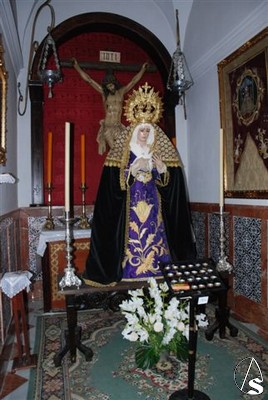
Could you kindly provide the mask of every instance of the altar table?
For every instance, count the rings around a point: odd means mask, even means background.
[[[66,254],[65,231],[63,228],[62,230],[42,231],[40,237],[37,252],[42,258],[43,297],[45,312],[65,309],[65,304],[64,295],[59,292],[58,281],[58,277],[64,273],[64,269],[67,265]],[[74,239],[72,244],[73,248],[72,254],[73,258],[72,262],[76,272],[81,273],[84,271],[87,257],[89,252],[91,232],[91,229],[73,229],[73,235]]]

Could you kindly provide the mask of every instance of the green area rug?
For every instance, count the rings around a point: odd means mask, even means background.
[[[188,363],[183,363],[171,358],[171,367],[163,371],[155,369],[144,371],[136,368],[134,358],[135,344],[123,339],[121,332],[125,324],[121,314],[105,310],[92,310],[78,312],[78,322],[82,329],[82,341],[87,347],[91,347],[94,352],[93,360],[86,362],[84,355],[77,350],[77,361],[71,364],[68,352],[64,357],[61,366],[56,368],[53,360],[54,356],[65,344],[64,333],[66,326],[66,313],[46,314],[38,318],[35,352],[39,355],[37,368],[31,370],[28,399],[52,400],[167,400],[172,393],[178,390],[187,388],[188,374]],[[239,332],[236,338],[231,337],[227,334],[225,339],[220,339],[217,332],[212,341],[207,341],[203,331],[199,329],[198,336],[197,353],[194,388],[206,394],[212,400],[236,400],[247,399],[268,400],[268,357],[265,342],[260,340],[245,329],[239,326]],[[237,365],[247,357],[254,357],[260,367],[265,380],[263,384],[264,392],[256,396],[245,395],[237,387],[234,381],[234,371]],[[242,371],[241,380],[246,373]]]

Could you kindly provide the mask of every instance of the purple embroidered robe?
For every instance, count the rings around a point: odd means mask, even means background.
[[[165,173],[160,175],[154,167],[151,171],[145,172],[141,171],[137,173],[136,177],[130,176],[128,179],[128,171],[126,171],[127,186],[127,204],[128,202],[126,221],[125,252],[122,266],[123,268],[123,280],[146,279],[150,276],[160,276],[161,272],[158,266],[159,261],[166,262],[170,261],[170,257],[161,209],[161,200],[156,183],[163,184],[162,180],[165,176]],[[135,156],[131,151],[129,165],[134,161]]]

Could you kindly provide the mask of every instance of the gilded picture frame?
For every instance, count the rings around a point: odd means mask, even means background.
[[[224,134],[223,146],[224,160],[224,197],[239,198],[268,198],[268,28],[266,28],[218,64],[221,126]]]
[[[8,74],[5,68],[4,55],[4,51],[3,47],[2,38],[0,34],[0,110],[1,108],[0,121],[0,164],[6,165],[6,125],[7,105],[7,86]]]

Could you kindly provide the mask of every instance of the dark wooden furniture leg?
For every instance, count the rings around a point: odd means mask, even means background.
[[[67,329],[65,332],[65,345],[54,357],[54,362],[56,367],[60,366],[62,359],[69,350],[70,352],[70,357],[73,364],[76,360],[76,349],[80,350],[85,356],[86,361],[90,361],[93,356],[93,351],[81,343],[81,327],[77,325],[77,314],[80,309],[90,309],[94,308],[105,309],[110,309],[117,312],[122,301],[128,298],[128,289],[135,289],[145,287],[146,282],[140,281],[132,282],[130,287],[129,282],[121,282],[114,286],[106,286],[99,288],[86,285],[82,285],[79,289],[71,287],[58,292],[65,295],[65,304],[67,316]],[[82,304],[83,308],[79,308]]]
[[[30,350],[27,319],[26,314],[26,309],[24,297],[24,290],[15,295],[12,299],[12,305],[15,328],[18,350],[18,355],[14,358],[12,367],[12,371],[14,372],[19,369],[22,369],[31,367],[35,367],[37,363],[37,355],[31,355]]]
[[[215,311],[215,322],[206,330],[205,335],[207,340],[212,341],[215,332],[219,329],[219,335],[222,340],[226,337],[226,328],[229,328],[230,336],[235,337],[238,335],[238,329],[230,323],[229,318],[230,311],[227,305],[228,280],[228,278],[224,274],[220,274],[222,279],[226,285],[226,289],[218,292],[218,305]]]
[[[56,367],[60,366],[63,358],[68,351],[70,351],[70,356],[72,364],[76,361],[76,349],[78,349],[85,355],[86,361],[90,361],[93,356],[93,351],[81,343],[81,328],[77,324],[77,310],[75,302],[75,295],[71,294],[72,295],[65,295],[66,308],[67,318],[67,324],[68,326],[65,332],[65,345],[54,357],[54,363]]]

